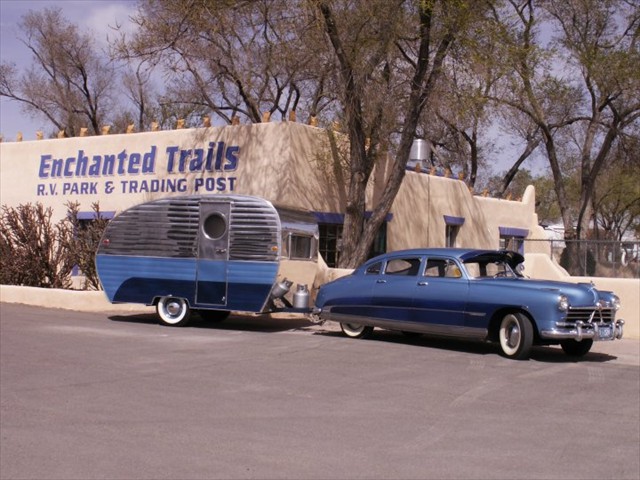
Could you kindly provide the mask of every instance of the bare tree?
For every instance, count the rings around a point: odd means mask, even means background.
[[[89,127],[92,133],[98,133],[112,102],[111,94],[115,86],[113,69],[106,57],[97,48],[90,33],[81,33],[76,26],[64,19],[59,8],[48,8],[40,12],[29,11],[24,17],[20,27],[24,35],[22,40],[32,54],[33,62],[30,68],[21,74],[11,64],[1,64],[0,69],[0,95],[21,103],[30,114],[44,116],[59,130],[65,130],[68,136],[77,135],[81,127]]]
[[[420,119],[431,108],[453,44],[481,14],[485,5],[477,2],[472,8],[465,2],[411,2],[398,0],[394,2],[372,1],[365,4],[339,1],[317,1],[325,32],[335,58],[339,77],[340,98],[350,142],[348,198],[344,225],[342,267],[352,267],[364,261],[377,233],[392,205],[404,177],[405,168]],[[386,183],[369,219],[365,223],[365,194],[366,186],[375,165],[381,161],[386,150],[395,143],[397,146]]]
[[[318,60],[303,53],[299,43],[305,13],[298,2],[265,0],[230,2],[222,2],[211,0],[143,0],[134,19],[139,28],[135,38],[123,37],[119,44],[121,58],[146,58],[163,64],[172,100],[176,104],[191,104],[198,113],[209,111],[228,123],[235,114],[253,122],[261,122],[265,112],[271,114],[278,113],[284,118],[298,107],[305,94],[316,113],[323,105],[318,82],[308,88],[303,72],[310,60]]]
[[[539,129],[551,171],[564,226],[566,241],[582,238],[592,219],[592,200],[595,182],[609,161],[611,151],[621,133],[638,122],[640,114],[640,82],[637,74],[640,57],[637,44],[640,9],[636,1],[616,0],[599,1],[593,0],[548,0],[537,2],[533,0],[508,0],[509,9],[499,11],[498,20],[503,27],[503,59],[513,67],[513,73],[502,82],[493,99],[526,115]],[[538,32],[539,17],[546,16],[558,30],[558,38],[552,45],[556,50],[542,46]],[[580,201],[574,206],[567,193],[567,167],[575,164],[578,170],[580,181]],[[580,271],[576,255],[568,255],[570,271]]]

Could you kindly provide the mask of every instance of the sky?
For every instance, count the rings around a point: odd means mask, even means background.
[[[106,45],[108,35],[114,36],[110,27],[119,24],[127,24],[129,16],[134,13],[136,1],[130,0],[0,0],[0,61],[15,63],[19,71],[31,64],[30,53],[24,44],[17,38],[20,34],[19,25],[21,19],[29,10],[40,11],[48,7],[59,7],[67,19],[79,26],[81,31],[85,28],[94,31],[97,39]],[[52,129],[50,122],[37,118],[32,118],[23,112],[19,102],[9,100],[0,96],[0,133],[5,141],[14,141],[20,131],[24,140],[35,140],[37,130],[45,131],[45,135]]]
[[[0,61],[15,63],[19,71],[27,67],[32,63],[31,54],[27,48],[18,38],[20,34],[19,24],[23,16],[30,10],[40,11],[48,7],[59,7],[68,20],[78,25],[81,32],[85,29],[95,32],[96,38],[107,46],[107,38],[115,35],[111,27],[115,25],[131,25],[128,18],[135,13],[137,1],[131,0],[0,0]],[[3,141],[15,141],[20,131],[24,141],[35,140],[37,131],[43,131],[46,139],[53,127],[50,122],[40,117],[32,117],[24,112],[19,102],[0,97],[0,131]],[[494,172],[506,171],[518,155],[522,147],[513,148],[508,139],[495,128],[493,139],[500,151],[492,159]],[[539,173],[531,158],[525,167]]]

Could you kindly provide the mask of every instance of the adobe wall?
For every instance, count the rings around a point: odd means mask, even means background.
[[[257,124],[19,142],[0,143],[0,204],[11,206],[38,202],[53,208],[53,221],[66,216],[67,202],[78,201],[82,212],[90,212],[92,203],[99,202],[101,211],[117,213],[134,205],[156,198],[185,194],[244,194],[261,196],[276,204],[326,213],[344,213],[346,202],[347,171],[344,160],[347,145],[326,130],[292,122],[275,122]],[[496,248],[499,244],[499,227],[521,228],[533,232],[538,228],[533,187],[529,187],[523,201],[496,200],[472,195],[463,181],[408,171],[391,211],[392,219],[388,225],[388,250],[425,246],[443,246],[445,241],[445,215],[464,218],[457,246]],[[383,186],[386,172],[381,169],[374,174],[369,186],[368,209]]]
[[[284,206],[300,207],[318,211],[339,211],[341,196],[332,194],[336,184],[328,186],[321,170],[314,168],[318,150],[329,150],[327,134],[321,129],[293,123],[282,122],[222,127],[32,141],[0,144],[0,200],[3,205],[16,206],[20,204],[39,202],[54,209],[54,220],[62,218],[66,213],[65,204],[70,201],[80,201],[82,211],[90,211],[92,202],[99,201],[102,211],[119,212],[134,205],[156,198],[193,193],[204,194],[227,193],[257,195]]]
[[[445,247],[445,215],[464,219],[464,223],[459,232],[456,247],[489,248],[499,248],[500,227],[527,230],[532,238],[543,238],[542,228],[538,226],[538,220],[535,211],[535,190],[533,186],[528,186],[522,201],[513,201],[475,196],[469,190],[465,182],[455,179],[407,171],[404,180],[392,209],[393,217],[393,227],[388,234],[388,250],[419,247]]]

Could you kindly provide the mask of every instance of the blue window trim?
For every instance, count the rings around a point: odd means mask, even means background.
[[[318,212],[314,211],[312,213],[318,223],[325,224],[337,224],[341,225],[345,223],[344,222],[345,215],[341,213],[323,212]],[[393,213],[388,213],[385,219],[386,222],[390,222],[393,218]],[[372,213],[370,210],[365,213],[365,218],[368,219],[371,217]]]
[[[524,229],[512,227],[499,227],[500,236],[516,237],[525,238],[529,235],[529,229]]]
[[[78,220],[92,220],[96,218],[96,216],[95,212],[91,211],[89,212],[78,212],[77,216]],[[107,211],[105,212],[100,212],[100,217],[104,219],[112,219],[115,215],[116,211]]]
[[[465,217],[460,217],[447,215],[443,215],[444,219],[446,225],[450,225],[459,226],[463,225],[465,221]]]

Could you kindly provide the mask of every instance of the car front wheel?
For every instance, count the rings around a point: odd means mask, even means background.
[[[156,307],[157,313],[162,324],[168,326],[184,326],[189,322],[190,314],[190,309],[186,300],[182,298],[174,297],[163,297],[159,299]]]
[[[340,323],[341,331],[347,336],[351,338],[365,338],[369,336],[373,330],[373,327],[350,323]]]
[[[593,339],[587,339],[580,341],[569,339],[561,342],[561,348],[567,355],[576,357],[580,357],[586,355],[590,350],[593,344]]]
[[[530,320],[524,314],[518,313],[510,313],[505,315],[500,324],[499,335],[500,346],[505,356],[509,358],[520,360],[529,358],[531,352],[533,340],[533,328]]]

